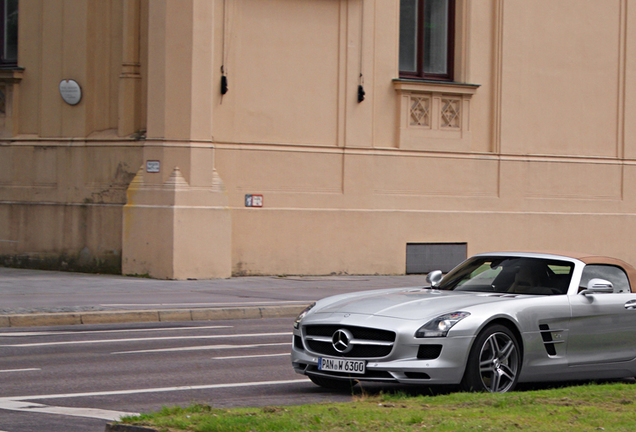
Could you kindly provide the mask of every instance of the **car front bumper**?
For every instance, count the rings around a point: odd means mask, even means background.
[[[398,334],[395,344],[389,355],[381,358],[345,358],[351,360],[363,360],[367,366],[364,374],[350,374],[338,372],[328,372],[318,370],[319,358],[329,358],[346,359],[338,356],[325,355],[308,350],[305,344],[300,344],[298,338],[302,339],[302,330],[295,330],[292,346],[291,359],[294,370],[299,374],[310,375],[347,380],[387,382],[395,382],[409,384],[428,384],[432,385],[449,384],[459,384],[463,377],[469,352],[474,338],[465,336],[421,339],[415,338],[407,334]],[[427,347],[437,346],[440,354],[434,358],[417,358],[422,346]]]

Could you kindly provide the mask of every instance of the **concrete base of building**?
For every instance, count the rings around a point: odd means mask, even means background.
[[[128,189],[128,201],[123,210],[122,263],[122,273],[128,275],[146,275],[150,277],[162,279],[197,279],[226,278],[231,276],[231,228],[232,224],[227,195],[218,176],[214,184],[209,187],[191,187],[184,178],[179,168],[175,167],[167,181],[162,184],[148,184],[144,182],[143,169],[139,172]]]

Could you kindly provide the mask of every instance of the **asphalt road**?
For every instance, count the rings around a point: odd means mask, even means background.
[[[113,275],[101,275],[18,269],[0,267],[0,317],[12,314],[112,311],[219,308],[228,307],[266,307],[288,305],[305,305],[320,298],[343,293],[372,289],[420,286],[426,282],[422,275],[393,276],[330,276],[244,277],[225,279],[179,281],[136,278]]]
[[[328,391],[316,386],[304,377],[294,373],[290,364],[291,318],[179,322],[0,329],[0,432],[103,432],[107,422],[127,413],[138,413],[159,410],[162,406],[187,405],[196,402],[218,407],[288,405],[332,401],[350,401],[352,395]],[[365,385],[364,392],[368,394],[405,388],[393,385]],[[433,389],[410,389],[427,394]]]
[[[103,431],[107,422],[123,414],[153,411],[167,405],[188,405],[193,402],[201,402],[215,407],[260,406],[350,400],[350,395],[329,392],[314,385],[304,377],[294,373],[290,364],[291,321],[288,317],[279,319],[157,323],[34,328],[0,329],[0,432],[36,432]]]

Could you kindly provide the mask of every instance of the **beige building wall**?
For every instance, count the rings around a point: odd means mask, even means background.
[[[469,254],[497,249],[570,250],[606,254],[636,263],[633,222],[636,214],[636,131],[630,120],[636,112],[636,6],[633,0],[582,1],[578,0],[456,0],[455,83],[435,83],[398,79],[399,1],[380,0],[20,0],[19,70],[0,71],[0,82],[7,99],[0,144],[0,255],[6,265],[49,263],[50,267],[93,268],[164,278],[198,278],[264,274],[404,274],[407,243],[467,243]],[[64,104],[57,87],[62,79],[76,79],[82,86],[84,98],[76,107]],[[263,207],[245,207],[245,194],[263,195]],[[146,161],[159,161],[159,173],[148,172]],[[228,93],[220,94],[222,72],[228,77]],[[364,83],[365,101],[357,103],[358,84]]]
[[[125,7],[130,2],[19,0],[19,70],[3,70],[0,80],[7,94],[13,94],[12,109],[4,112],[5,127],[1,132],[0,157],[0,254],[5,265],[112,272],[121,272],[122,205],[126,203],[126,191],[141,163],[142,145],[133,133],[144,128],[141,119],[141,91],[137,89],[120,98],[119,89],[128,78],[140,82],[139,37],[136,43],[136,55],[129,58],[124,38],[129,34],[124,27]],[[80,83],[83,93],[81,102],[74,106],[66,104],[60,96],[58,86],[62,79],[72,79]],[[121,136],[117,133],[123,117],[129,115],[138,122]],[[137,113],[120,110],[119,103],[125,100],[137,101]],[[130,25],[138,32],[141,24],[138,19]],[[125,72],[137,73],[136,77],[124,77]]]

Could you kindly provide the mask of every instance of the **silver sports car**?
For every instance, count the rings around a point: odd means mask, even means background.
[[[425,385],[442,384],[458,384],[465,390],[504,392],[512,390],[518,382],[636,377],[636,269],[617,259],[596,256],[535,253],[486,253],[471,257],[443,277],[440,271],[431,272],[426,278],[431,286],[358,292],[325,298],[308,307],[295,320],[291,363],[297,373],[307,375],[314,383],[324,387],[341,388],[363,381],[382,381]]]

